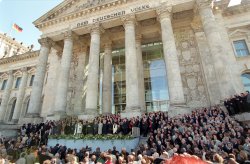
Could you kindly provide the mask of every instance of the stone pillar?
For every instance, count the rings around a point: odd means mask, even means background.
[[[18,93],[17,95],[17,99],[15,107],[14,112],[12,119],[13,122],[16,123],[18,122],[20,115],[21,110],[22,108],[23,100],[25,93],[25,91],[27,84],[28,75],[27,68],[23,68],[22,71],[22,77]]]
[[[104,67],[103,76],[102,97],[102,101],[103,107],[102,114],[111,114],[112,110],[112,50],[111,43],[107,43],[103,46],[105,46],[104,55]]]
[[[58,76],[60,69],[59,71],[60,66],[59,53],[61,54],[61,50],[56,50],[53,46],[51,49],[51,52],[49,56],[49,65],[48,74],[46,86],[44,89],[44,93],[45,93],[42,107],[41,112],[41,117],[47,117],[53,115],[54,111],[54,106],[56,89],[58,82]]]
[[[224,46],[223,40],[221,39],[221,35],[219,30],[218,29],[218,25],[215,19],[211,6],[212,0],[196,0],[196,1],[201,18],[202,23],[205,34],[207,38],[209,48],[212,55],[214,66],[216,73],[216,78],[218,82],[220,93],[220,98],[221,100],[235,93],[235,90],[230,77],[231,75],[230,70],[228,67],[228,54]]]
[[[100,38],[101,28],[99,24],[96,24],[92,27],[91,34],[90,50],[89,57],[89,64],[88,75],[87,84],[86,103],[85,114],[93,116],[98,114],[99,113],[97,110],[98,93],[98,89],[99,71],[99,66],[100,46]]]
[[[11,91],[13,84],[14,77],[13,76],[13,71],[9,71],[8,74],[9,75],[8,79],[4,92],[3,97],[0,108],[0,122],[3,122],[5,118],[4,118],[5,116],[8,104]]]
[[[144,71],[142,55],[141,42],[141,35],[137,35],[136,38],[136,49],[137,63],[138,77],[139,85],[138,83],[139,91],[140,104],[141,110],[142,112],[146,112],[145,98],[145,94],[144,77]]]
[[[161,25],[162,35],[163,50],[164,54],[164,58],[166,65],[167,78],[169,91],[170,101],[170,109],[175,107],[176,106],[184,105],[185,103],[184,93],[183,88],[182,82],[178,57],[172,26],[171,22],[171,18],[172,6],[163,6],[157,9],[157,11],[158,16]]]
[[[226,52],[227,52],[227,59],[229,63],[228,68],[229,70],[230,68],[231,75],[230,73],[231,77],[232,83],[237,94],[245,91],[244,86],[241,79],[241,69],[237,63],[235,56],[233,47],[229,38],[227,30],[225,26],[224,25],[224,19],[222,15],[222,9],[216,9],[215,12],[215,16],[217,24],[217,27],[221,36],[222,42]]]
[[[72,35],[73,35],[71,31],[67,31],[69,32],[65,32],[64,37],[64,45],[60,68],[59,74],[58,81],[55,98],[55,108],[54,113],[62,117],[66,115],[67,100],[68,90],[69,79],[71,63],[73,47],[73,40]]]
[[[75,82],[76,88],[75,93],[74,108],[74,112],[75,114],[79,114],[83,112],[83,101],[84,83],[84,74],[85,70],[84,70],[86,66],[87,48],[87,44],[85,43],[80,43],[78,44],[83,44],[85,45],[81,46],[80,51],[78,55],[78,64],[76,74],[77,75],[76,80],[76,84]]]
[[[218,85],[218,82],[216,78],[215,71],[216,73],[214,66],[211,54],[209,50],[209,49],[206,37],[204,31],[203,33],[202,24],[200,19],[196,14],[191,24],[191,26],[194,32],[199,52],[200,59],[202,66],[202,71],[206,80],[206,85],[209,96],[208,95],[210,102],[210,106],[212,106],[220,103],[220,93]]]
[[[48,56],[50,52],[51,44],[52,43],[50,39],[48,38],[43,38],[38,40],[41,45],[40,53],[39,55],[37,64],[36,69],[36,71],[32,88],[31,96],[27,114],[33,117],[39,117],[40,115],[41,106],[42,98],[42,94],[45,76],[46,72]]]
[[[135,15],[131,14],[124,17],[123,17],[125,32],[125,51],[126,81],[126,110],[124,116],[125,117],[132,117],[136,116],[141,115],[140,112],[141,108],[140,104],[139,83],[139,78],[137,68],[138,68],[137,59],[136,43],[135,34],[135,26],[136,24]]]

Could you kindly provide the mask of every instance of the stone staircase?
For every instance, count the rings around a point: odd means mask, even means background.
[[[134,152],[138,152],[136,151],[140,150],[140,146],[143,145],[147,144],[148,137],[146,137],[140,136],[139,138],[139,142],[137,146],[134,150]]]
[[[12,124],[0,123],[0,138],[1,136],[6,137],[16,137],[18,133],[20,130],[20,125],[16,124]]]

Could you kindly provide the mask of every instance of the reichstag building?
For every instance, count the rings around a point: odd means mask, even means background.
[[[250,0],[242,0],[241,5],[228,6],[228,0],[223,0],[212,2],[212,0],[65,0],[32,23],[42,32],[39,42],[41,46],[39,51],[27,51],[21,54],[7,55],[0,54],[0,112],[0,121],[9,124],[32,122],[37,122],[54,119],[59,119],[66,116],[77,116],[83,119],[90,118],[100,114],[121,113],[122,117],[128,117],[137,116],[144,112],[159,111],[168,111],[169,115],[175,115],[189,112],[194,109],[216,105],[231,95],[243,92],[250,89]]]

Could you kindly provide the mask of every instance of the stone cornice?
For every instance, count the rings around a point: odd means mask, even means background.
[[[228,7],[229,3],[229,1],[224,0],[224,1],[222,0],[220,1],[218,1],[214,2],[214,8],[213,8],[215,13],[220,13],[224,16],[229,16],[242,13],[249,12],[250,10],[250,2],[246,1],[243,0],[240,5],[232,6]]]
[[[75,11],[68,14],[57,17],[60,14],[64,11],[71,7],[75,2],[80,0],[72,0],[72,2],[69,2],[67,6],[66,4],[67,7],[63,7],[57,11],[56,11],[52,14],[48,16],[48,18],[44,20],[39,20],[41,21],[40,23],[38,18],[38,20],[34,22],[35,26],[39,29],[42,29],[46,27],[51,26],[55,24],[65,22],[71,20],[77,19],[77,18],[98,12],[99,12],[102,10],[108,9],[124,3],[127,3],[127,1],[134,1],[132,0],[113,0],[109,1],[106,3],[100,3],[99,5],[87,8],[80,9]],[[73,1],[74,3],[72,3]]]
[[[163,5],[157,8],[156,11],[158,20],[162,20],[164,18],[172,18],[172,5],[170,4],[163,4]]]
[[[0,59],[0,64],[4,64],[11,63],[27,59],[37,57],[39,56],[39,51],[35,51],[31,52],[28,52],[23,54],[10,57],[6,58],[4,58]]]
[[[49,38],[40,38],[42,39],[38,39],[38,41],[41,45],[49,48],[53,45],[53,41]]]
[[[213,8],[214,2],[213,0],[196,0],[196,4],[198,9],[211,8]]]
[[[13,38],[4,34],[0,33],[0,40],[2,40],[2,39],[9,43],[10,44],[22,49],[25,51],[28,51],[29,50],[28,47],[27,47],[24,45],[20,43]]]
[[[224,8],[223,12],[222,10],[222,15],[225,16],[231,16],[237,14],[245,13],[246,12],[250,12],[250,4],[243,4],[245,5],[240,5]]]

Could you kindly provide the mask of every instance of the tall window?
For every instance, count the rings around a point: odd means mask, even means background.
[[[234,47],[236,52],[236,56],[238,57],[247,56],[249,55],[249,51],[246,43],[245,40],[236,40],[238,41],[233,41]]]
[[[30,81],[29,86],[32,86],[33,84],[34,79],[34,75],[32,75]]]
[[[16,99],[15,99],[12,104],[11,107],[10,115],[9,116],[8,121],[11,121],[13,116],[16,103]]]
[[[7,80],[4,80],[1,87],[1,90],[4,90],[5,89],[7,84]]]
[[[250,73],[244,73],[246,74],[242,74],[241,76],[244,86],[246,90],[250,91]]]
[[[18,77],[16,80],[15,88],[19,88],[21,80],[21,77]]]

